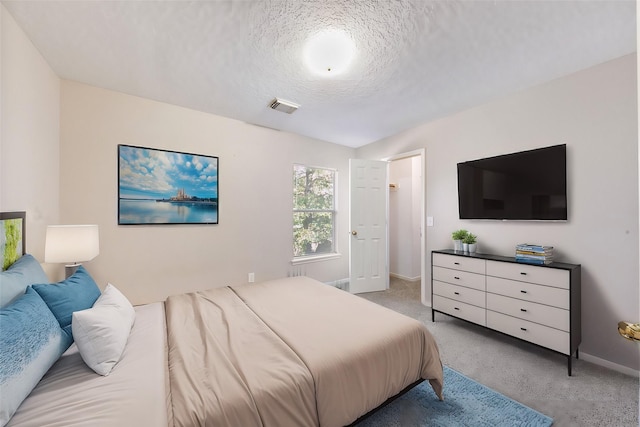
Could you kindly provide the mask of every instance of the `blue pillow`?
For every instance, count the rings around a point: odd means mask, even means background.
[[[32,288],[27,288],[26,293],[4,308],[0,309],[0,425],[5,425],[15,412],[19,406],[48,370],[55,363],[70,344],[69,340],[65,338],[58,322],[40,296]]]
[[[79,266],[75,273],[65,280],[54,284],[37,284],[31,285],[44,301],[58,321],[64,333],[73,341],[71,324],[73,312],[91,308],[101,294],[100,290],[93,279],[83,267]]]
[[[32,255],[25,254],[11,265],[7,270],[0,273],[0,307],[4,307],[25,293],[26,288],[30,285],[36,283],[45,283],[49,280],[38,261]]]

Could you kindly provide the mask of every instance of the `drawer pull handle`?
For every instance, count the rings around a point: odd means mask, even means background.
[[[527,310],[523,308],[521,308],[520,311],[525,312],[527,312]]]
[[[459,262],[454,262],[454,265],[460,265]]]
[[[459,292],[454,292],[455,295],[460,295]]]
[[[459,280],[460,280],[460,278],[456,276],[454,276],[454,279]]]
[[[459,310],[459,308],[458,307],[454,307],[455,310]]]
[[[527,275],[527,273],[525,272],[520,272],[521,275]]]
[[[528,292],[524,290],[519,291],[524,294],[525,294]]]
[[[519,328],[523,331],[527,331],[527,329],[525,328],[521,328],[523,327]]]

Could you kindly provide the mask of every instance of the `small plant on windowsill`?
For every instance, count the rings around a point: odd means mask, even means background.
[[[465,237],[469,234],[467,230],[461,229],[452,232],[452,239],[454,242],[454,250],[458,251],[463,249],[462,242]]]
[[[476,249],[477,241],[477,236],[471,233],[469,233],[462,239],[463,245],[463,251],[471,253],[475,253]]]

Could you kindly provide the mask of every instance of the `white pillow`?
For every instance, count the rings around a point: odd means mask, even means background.
[[[103,293],[94,304],[92,308],[74,312],[72,316],[72,333],[81,356],[85,363],[98,374],[105,376],[109,374],[113,368],[120,360],[128,339],[135,317],[135,310],[126,297],[111,284],[108,284]]]

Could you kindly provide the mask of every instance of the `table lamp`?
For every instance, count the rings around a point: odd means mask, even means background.
[[[99,253],[99,232],[98,225],[52,225],[47,227],[45,249],[45,262],[50,263],[66,263],[65,268],[65,277],[67,278],[72,275],[83,262],[89,261],[96,257]]]

